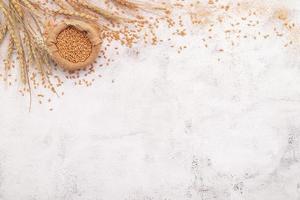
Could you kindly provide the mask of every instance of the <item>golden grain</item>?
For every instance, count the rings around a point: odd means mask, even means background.
[[[57,37],[57,41],[56,45],[59,53],[61,56],[69,61],[74,63],[83,62],[89,57],[92,51],[92,44],[87,35],[85,32],[79,30],[72,26],[69,26],[60,33]]]

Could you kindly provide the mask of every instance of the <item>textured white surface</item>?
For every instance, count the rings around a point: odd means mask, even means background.
[[[300,73],[299,58],[274,40],[260,41],[254,43],[245,41],[231,52],[222,54],[220,63],[213,59],[219,55],[195,43],[195,39],[201,32],[184,39],[189,45],[189,49],[180,54],[165,45],[143,49],[138,57],[133,56],[132,50],[125,51],[112,66],[99,69],[102,76],[91,88],[77,88],[67,84],[64,88],[66,95],[56,102],[55,109],[51,112],[38,105],[34,106],[32,112],[28,113],[27,105],[14,89],[1,87],[0,142],[0,200],[100,200],[104,199],[151,200],[200,200],[205,199],[232,200],[300,200]],[[296,1],[287,1],[287,5],[300,6]]]

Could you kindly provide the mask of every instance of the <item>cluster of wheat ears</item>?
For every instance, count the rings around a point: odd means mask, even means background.
[[[12,60],[15,54],[18,61],[20,79],[24,85],[29,84],[28,74],[30,67],[34,66],[45,79],[47,79],[49,69],[51,69],[51,58],[45,40],[45,27],[47,24],[47,20],[58,17],[67,18],[74,18],[96,24],[100,26],[103,21],[110,21],[114,23],[126,23],[132,20],[137,20],[137,18],[128,18],[91,3],[89,0],[52,0],[50,7],[37,0],[0,0],[0,45],[6,43],[3,41],[7,40],[7,54],[4,60],[5,72],[11,70]],[[111,0],[111,3],[129,10],[137,10],[160,9],[163,7],[156,7],[156,5],[134,1],[120,0]]]

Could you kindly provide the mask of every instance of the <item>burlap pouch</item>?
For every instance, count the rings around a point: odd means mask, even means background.
[[[83,69],[94,62],[97,57],[100,50],[101,40],[99,36],[100,35],[98,29],[92,25],[86,22],[75,20],[66,20],[58,24],[53,26],[51,30],[48,30],[48,35],[46,41],[47,46],[51,57],[58,65],[67,70],[74,71],[74,70]],[[90,54],[88,58],[83,62],[74,63],[69,61],[61,56],[58,51],[58,49],[56,45],[57,41],[57,36],[65,29],[70,26],[74,27],[80,31],[85,31],[92,45],[91,53]]]

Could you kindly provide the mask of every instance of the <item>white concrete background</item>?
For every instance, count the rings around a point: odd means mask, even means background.
[[[180,55],[165,45],[143,49],[138,57],[132,55],[130,50],[124,52],[112,66],[99,69],[103,77],[98,79],[91,88],[79,88],[67,83],[64,87],[66,95],[57,101],[52,112],[42,106],[35,105],[29,114],[27,104],[14,89],[1,87],[0,106],[0,200],[173,200],[207,200],[211,199],[224,200],[300,200],[300,69],[299,54],[282,48],[279,42],[271,40],[249,44],[245,42],[231,53],[223,55],[221,62],[216,62],[216,54],[194,43],[196,36],[191,36],[185,39],[190,47]],[[299,5],[296,0],[284,2],[288,5]]]

